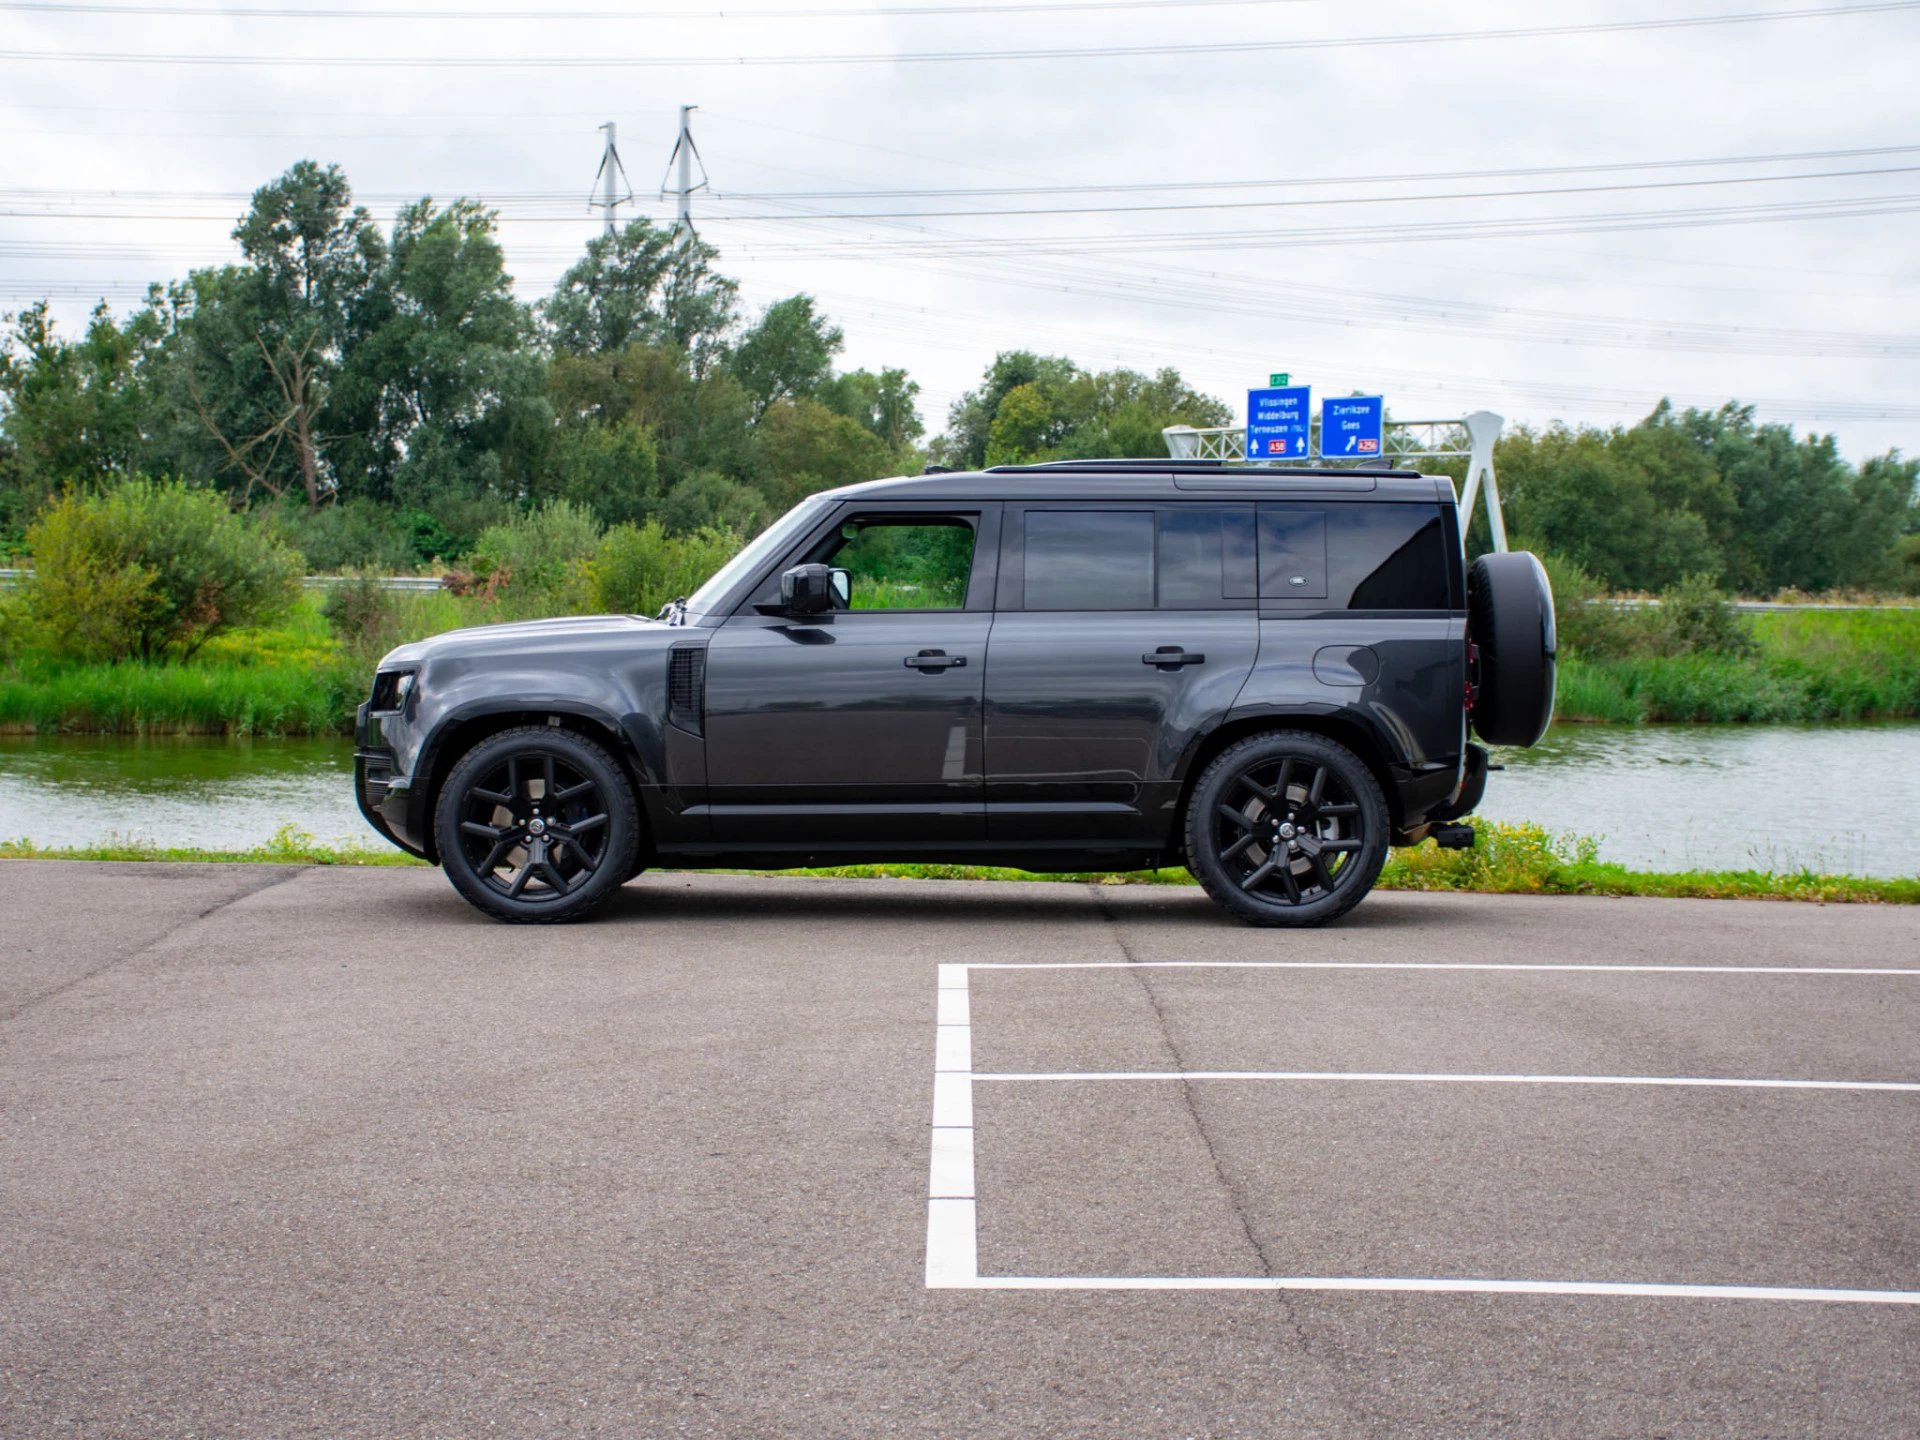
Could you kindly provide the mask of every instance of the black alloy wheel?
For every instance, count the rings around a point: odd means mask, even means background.
[[[518,922],[562,921],[579,917],[637,871],[638,811],[632,787],[615,759],[594,742],[562,729],[525,727],[490,736],[461,759],[443,787],[436,808],[436,838],[442,864],[454,886],[477,907],[499,919]]]
[[[1214,899],[1250,923],[1280,926],[1316,925],[1343,915],[1370,890],[1386,857],[1387,809],[1377,780],[1354,753],[1324,737],[1302,732],[1269,732],[1232,744],[1206,768],[1189,801],[1186,843],[1190,869]]]

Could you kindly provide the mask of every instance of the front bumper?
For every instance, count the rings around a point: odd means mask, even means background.
[[[369,705],[363,703],[357,712],[355,731],[354,781],[356,802],[363,816],[380,835],[399,848],[424,859],[432,859],[412,815],[412,794],[404,776],[396,776],[395,751],[384,743],[379,718],[369,714]]]

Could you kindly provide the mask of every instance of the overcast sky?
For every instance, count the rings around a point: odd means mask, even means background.
[[[228,233],[247,193],[301,157],[339,163],[378,216],[404,196],[474,196],[501,206],[507,260],[523,297],[538,299],[601,223],[585,204],[610,119],[638,200],[621,214],[671,215],[657,195],[684,102],[713,187],[695,199],[695,220],[754,308],[799,289],[814,293],[847,334],[843,365],[908,368],[931,430],[1001,348],[1065,353],[1088,367],[1171,365],[1243,414],[1245,389],[1281,369],[1322,394],[1379,390],[1400,418],[1494,409],[1515,423],[1632,421],[1665,394],[1686,405],[1751,400],[1763,416],[1837,434],[1849,458],[1920,443],[1920,111],[1920,4],[1752,23],[1302,48],[1300,42],[1800,10],[1788,0],[1462,0],[1443,6],[1367,0],[1000,6],[997,13],[902,13],[940,0],[761,0],[720,20],[704,0],[557,0],[587,17],[483,18],[534,0],[401,0],[460,19],[297,18],[288,11],[372,9],[358,0],[103,0],[102,5],[0,5],[0,309],[50,293],[71,325],[100,297],[127,309],[147,283],[232,257]],[[1134,54],[914,61],[916,53],[1104,49]],[[832,56],[883,57],[863,63],[736,63]],[[400,63],[466,58],[514,62],[484,67]],[[524,64],[600,57],[608,66]]]

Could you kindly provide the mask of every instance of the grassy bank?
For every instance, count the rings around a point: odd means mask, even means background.
[[[1564,720],[1624,723],[1671,722],[1801,723],[1920,717],[1920,611],[1905,610],[1773,612],[1746,616],[1756,648],[1751,656],[1710,654],[1630,655],[1600,660],[1572,651],[1561,662],[1557,714]]]
[[[346,734],[379,654],[397,639],[539,613],[494,600],[432,593],[394,595],[381,634],[344,644],[310,594],[283,625],[219,637],[187,663],[72,664],[29,653],[0,668],[0,733],[166,733],[253,736]],[[1761,614],[1747,617],[1756,647],[1753,654],[1628,654],[1601,660],[1571,649],[1561,660],[1559,718],[1579,722],[1816,722],[1920,717],[1920,611],[1860,610]]]
[[[1639,872],[1596,860],[1593,840],[1554,835],[1534,826],[1482,823],[1478,827],[1478,844],[1470,851],[1441,851],[1430,845],[1393,851],[1378,883],[1381,889],[1502,894],[1553,894],[1679,898],[1796,900],[1829,903],[1920,904],[1920,878],[1884,880],[1808,873],[1780,874],[1746,871]],[[254,863],[354,866],[418,866],[424,864],[394,849],[318,846],[313,837],[288,826],[263,847],[237,851],[167,848],[131,843],[65,849],[38,846],[27,840],[0,841],[0,859]],[[781,872],[786,874],[834,878],[1047,881],[1111,884],[1195,885],[1184,869],[1045,875],[998,867],[902,864],[843,866]]]

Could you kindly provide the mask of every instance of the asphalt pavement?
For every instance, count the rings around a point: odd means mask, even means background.
[[[1333,929],[1291,934],[1241,928],[1190,889],[644,875],[590,924],[513,929],[481,919],[432,871],[0,861],[0,1436],[225,1436],[1912,1437],[1920,1422],[1920,909],[1791,904],[1377,894]]]

